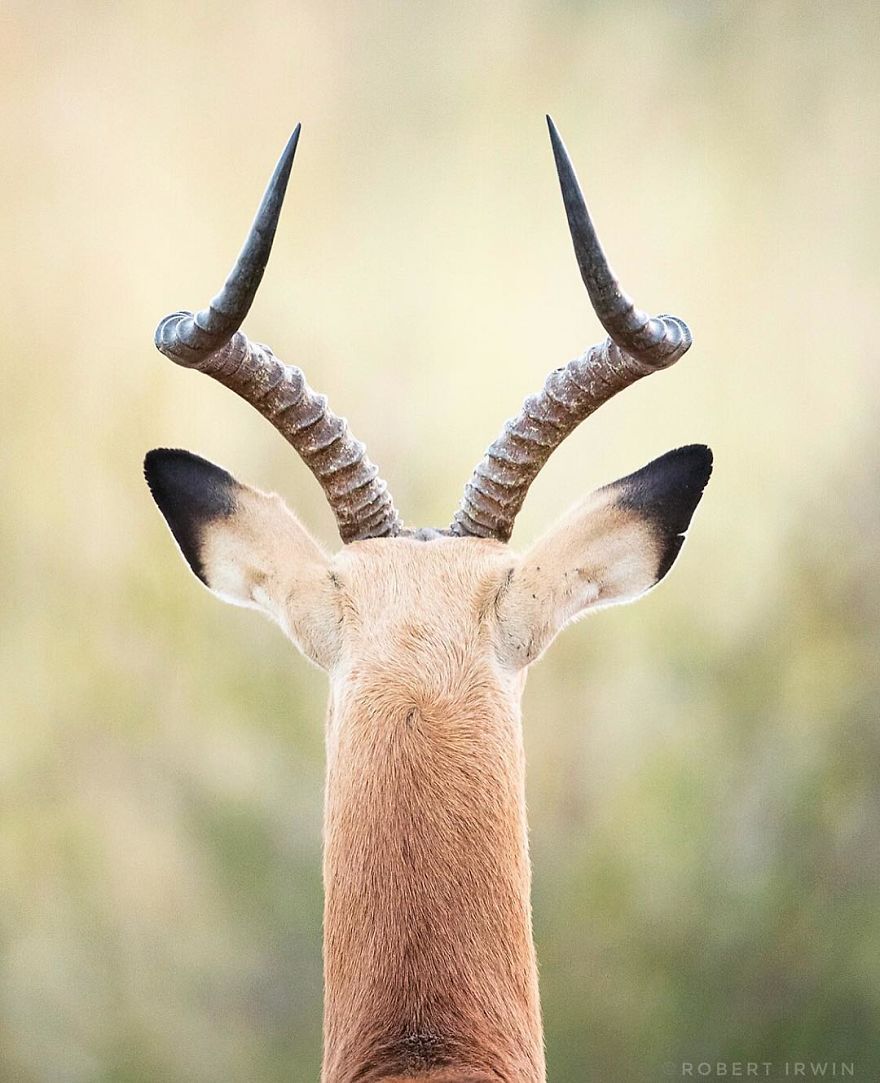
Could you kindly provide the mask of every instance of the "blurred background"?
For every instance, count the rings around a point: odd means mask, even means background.
[[[685,442],[711,443],[717,466],[683,555],[670,578],[641,604],[602,613],[567,631],[531,675],[525,699],[536,924],[551,1080],[655,1080],[683,1062],[819,1060],[853,1063],[857,1079],[876,1079],[880,1059],[880,674],[878,283],[880,139],[880,7],[871,2],[417,3],[5,3],[0,8],[0,98],[3,362],[0,664],[0,1079],[19,1081],[315,1081],[320,1060],[322,731],[326,681],[259,615],[222,606],[186,570],[141,480],[142,453],[152,446],[185,446],[284,496],[326,545],[338,544],[331,515],[309,473],[269,425],[228,391],[161,358],[152,347],[153,326],[166,311],[205,304],[223,281],[292,124],[303,121],[303,136],[273,258],[246,329],[306,373],[369,446],[409,523],[445,525],[482,450],[548,372],[600,338],[574,264],[543,119],[551,111],[566,138],[615,269],[642,307],[686,316],[696,340],[685,360],[608,404],[560,449],[534,485],[512,540],[522,548],[580,495]]]

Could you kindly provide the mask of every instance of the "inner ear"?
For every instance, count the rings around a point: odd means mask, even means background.
[[[337,592],[331,582],[329,558],[277,495],[265,493],[237,481],[222,468],[186,451],[160,449],[147,454],[144,473],[152,493],[188,565],[205,586],[224,601],[261,610],[274,619],[307,656],[326,669],[333,663],[339,648]]]
[[[517,668],[533,662],[561,628],[590,609],[635,600],[665,577],[680,550],[692,516],[711,473],[713,455],[704,445],[692,445],[667,453],[641,469],[593,493],[572,510],[525,554],[506,589],[496,600],[499,623],[499,659]]]

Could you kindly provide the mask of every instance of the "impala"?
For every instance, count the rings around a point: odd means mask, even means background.
[[[298,125],[279,161],[238,261],[223,288],[206,310],[168,315],[155,333],[158,349],[178,364],[210,375],[249,402],[291,443],[323,488],[345,545],[329,556],[278,498],[242,484],[221,468],[183,450],[149,451],[144,469],[151,492],[189,566],[203,584],[226,601],[259,609],[274,618],[297,647],[329,675],[324,853],[324,1082],[533,1083],[546,1079],[531,912],[520,704],[527,671],[562,627],[594,608],[635,599],[657,584],[674,562],[711,471],[711,452],[702,444],[679,448],[587,497],[520,556],[506,544],[530,484],[555,448],[596,408],[638,378],[673,364],[692,343],[686,324],[672,316],[648,317],[620,289],[599,244],[566,149],[548,117],[553,153],[580,273],[608,339],[549,375],[541,392],[527,400],[475,468],[448,528],[406,528],[366,451],[296,369],[239,331],[266,267],[299,136]]]

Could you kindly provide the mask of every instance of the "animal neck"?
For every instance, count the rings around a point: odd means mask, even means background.
[[[543,1046],[529,899],[530,882],[524,788],[524,763],[518,700],[471,687],[468,696],[444,702],[419,702],[417,696],[393,698],[385,685],[374,697],[347,695],[329,711],[325,838],[325,1028],[324,1083],[418,1078],[425,1081],[514,1079],[534,1083],[544,1080]]]

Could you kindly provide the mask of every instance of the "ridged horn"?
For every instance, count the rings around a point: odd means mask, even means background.
[[[557,172],[577,262],[592,305],[609,338],[549,375],[541,392],[526,399],[519,414],[510,420],[473,472],[450,528],[452,534],[495,538],[507,542],[530,485],[554,450],[583,420],[614,395],[647,374],[670,366],[686,352],[692,341],[688,326],[677,317],[667,315],[652,317],[641,311],[621,288],[608,263],[591,220],[571,160],[551,117],[547,119]]]
[[[184,311],[169,315],[159,323],[154,340],[158,349],[177,364],[206,373],[235,392],[267,418],[298,453],[320,483],[336,519],[343,542],[397,535],[402,525],[386,485],[366,455],[365,446],[351,435],[345,420],[335,415],[327,406],[327,399],[310,389],[300,368],[282,363],[267,347],[250,341],[239,329],[250,308],[268,262],[300,134],[298,123],[280,157],[241,252],[223,288],[206,309],[195,314]]]

